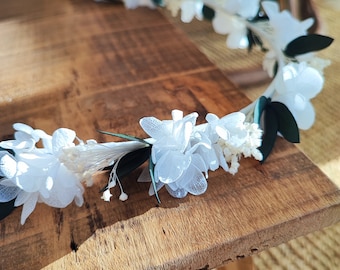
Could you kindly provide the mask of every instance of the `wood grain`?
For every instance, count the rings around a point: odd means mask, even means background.
[[[97,129],[131,134],[142,137],[146,136],[138,125],[139,118],[152,115],[162,119],[169,119],[171,110],[176,108],[188,113],[196,110],[200,115],[199,122],[203,122],[206,112],[213,112],[220,116],[240,109],[249,102],[212,63],[208,61],[180,30],[176,29],[157,11],[148,9],[126,10],[120,4],[107,5],[77,0],[54,1],[40,0],[0,2],[0,83],[1,87],[0,108],[1,138],[9,138],[13,132],[11,125],[15,122],[23,122],[50,132],[59,127],[67,127],[75,130],[81,139],[93,138],[99,141],[109,141],[113,138],[97,133]],[[155,198],[147,196],[148,184],[135,182],[140,170],[122,181],[129,198],[126,202],[118,201],[118,189],[109,204],[101,200],[99,190],[106,182],[106,175],[100,175],[93,187],[86,189],[84,196],[85,204],[80,208],[72,204],[64,209],[54,209],[40,203],[23,227],[19,224],[21,207],[0,223],[0,260],[2,269],[37,269],[45,267],[51,269],[207,269],[239,259],[289,240],[340,221],[340,192],[308,159],[291,144],[278,140],[274,153],[263,166],[251,159],[243,159],[238,175],[232,176],[220,170],[209,174],[209,187],[207,193],[200,197],[190,196],[180,200],[170,197],[164,190],[160,192],[161,205],[157,205]]]

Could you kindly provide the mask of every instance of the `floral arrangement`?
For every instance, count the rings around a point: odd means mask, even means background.
[[[12,125],[15,130],[14,139],[0,142],[0,218],[4,218],[16,207],[23,205],[21,223],[23,225],[39,201],[56,208],[67,207],[73,200],[80,207],[83,203],[84,184],[91,187],[93,175],[102,170],[111,170],[107,186],[103,188],[102,200],[110,201],[110,189],[118,185],[121,190],[120,200],[126,200],[129,196],[124,193],[120,180],[148,160],[149,166],[145,167],[148,174],[142,173],[139,181],[151,181],[149,195],[155,195],[159,202],[158,192],[163,186],[173,197],[182,198],[188,194],[199,195],[207,190],[208,170],[214,171],[221,167],[227,172],[234,174],[238,172],[239,160],[243,157],[252,157],[262,162],[269,156],[278,135],[293,143],[299,142],[299,129],[310,129],[315,119],[315,113],[310,100],[321,91],[324,83],[323,70],[330,62],[316,57],[315,52],[328,47],[333,41],[330,37],[314,34],[308,34],[307,29],[313,25],[313,18],[300,22],[287,11],[280,11],[277,3],[273,1],[245,0],[166,0],[162,1],[140,0],[125,0],[126,8],[166,6],[175,17],[180,11],[182,21],[188,23],[194,19],[210,19],[216,32],[227,36],[226,45],[231,48],[252,48],[257,46],[265,53],[263,64],[264,68],[273,79],[270,85],[256,101],[239,111],[220,118],[210,112],[206,117],[206,124],[196,125],[197,112],[184,116],[181,110],[172,110],[172,120],[160,120],[154,117],[141,118],[139,125],[151,138],[143,139],[127,135],[100,131],[105,134],[116,136],[128,140],[123,142],[98,143],[94,140],[81,141],[73,130],[60,127],[51,136],[41,130],[19,123]],[[42,142],[42,147],[37,146],[37,142]]]

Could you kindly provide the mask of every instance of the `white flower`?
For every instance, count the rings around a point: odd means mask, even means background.
[[[259,9],[259,0],[246,1],[244,0],[231,0],[225,2],[222,9],[216,9],[214,19],[213,17],[212,24],[214,29],[216,33],[224,35],[228,35],[226,42],[227,47],[234,49],[239,48],[248,48],[249,42],[247,36],[247,31],[246,23],[244,19],[250,19],[254,17],[257,13]],[[242,19],[238,17],[240,17],[244,18]]]
[[[324,80],[320,73],[315,69],[304,63],[291,63],[283,67],[281,79],[276,81],[276,88],[277,92],[272,99],[274,101],[278,101],[286,105],[293,115],[299,128],[304,130],[308,129],[313,125],[315,118],[315,112],[310,100],[312,98],[316,96],[322,89]]]
[[[251,19],[256,16],[259,10],[259,0],[227,0],[229,1],[225,1],[224,8],[227,11],[232,14],[236,14],[246,19]]]
[[[182,2],[182,0],[164,0],[164,4],[171,13],[173,17],[176,17],[178,13],[179,9],[180,10]]]
[[[194,18],[201,20],[203,19],[203,15],[202,11],[203,7],[203,1],[191,0],[186,0],[181,2],[181,18],[182,22],[187,23],[191,22],[193,19]]]
[[[101,199],[103,199],[105,201],[109,202],[111,197],[114,196],[110,193],[110,189],[108,189],[104,191],[102,196]]]
[[[224,35],[228,35],[226,42],[227,46],[232,49],[241,48],[247,48],[249,44],[247,37],[247,30],[245,22],[237,18],[222,11],[216,10],[215,12],[215,16],[212,21],[212,25],[216,33]]]
[[[124,0],[124,1],[126,8],[130,9],[134,9],[138,7],[145,6],[143,7],[155,8],[155,6],[152,0]]]
[[[275,70],[275,66],[277,62],[277,60],[275,52],[273,50],[269,50],[265,55],[263,62],[263,70],[265,70],[268,74],[270,78],[273,78],[275,74],[274,75]]]
[[[15,200],[15,206],[24,205],[21,217],[21,223],[23,224],[28,216],[34,209],[37,202],[43,202],[53,207],[65,207],[74,200],[79,207],[83,202],[83,188],[75,175],[70,172],[59,160],[58,157],[62,148],[72,146],[75,138],[75,132],[68,129],[59,129],[54,132],[53,136],[49,136],[43,131],[39,130],[35,130],[28,126],[23,124],[13,124],[16,131],[14,140],[4,141],[0,143],[0,147],[13,150],[16,156],[12,156],[10,153],[2,154],[1,172],[4,178],[0,183],[1,186],[16,187],[20,189]],[[35,143],[42,139],[44,148],[36,148]]]
[[[311,18],[305,20],[301,22],[294,18],[289,12],[285,10],[280,13],[279,5],[272,1],[263,1],[262,5],[265,11],[269,18],[269,23],[274,29],[274,37],[278,47],[281,49],[285,49],[288,44],[293,40],[299,37],[307,34],[307,29],[313,25],[314,20]]]
[[[205,177],[202,172],[207,172],[208,168],[203,160],[196,150],[201,147],[211,147],[205,143],[201,142],[193,144],[193,131],[198,115],[196,112],[183,117],[183,112],[173,109],[172,114],[173,120],[169,120],[161,121],[154,117],[145,117],[140,120],[140,124],[146,133],[151,136],[154,140],[152,148],[152,160],[155,165],[154,172],[154,177],[159,189],[165,185],[171,195],[177,197],[182,197],[186,196],[188,192],[192,194],[197,195],[204,193],[207,188],[207,183]]]
[[[203,11],[202,13],[203,5],[203,1],[199,0],[164,0],[164,4],[174,17],[177,16],[179,9],[181,12],[181,21],[185,23],[189,23],[190,22],[195,18],[199,20],[203,20]]]
[[[248,157],[252,156],[258,160],[262,160],[262,153],[257,149],[261,144],[261,138],[262,132],[257,124],[245,122],[245,115],[239,111],[231,114],[227,115],[220,119],[216,115],[209,113],[206,117],[207,122],[209,123],[207,131],[209,134],[208,136],[212,139],[213,149],[219,161],[220,166],[226,171],[235,174],[238,170],[239,165],[238,161],[241,155]]]

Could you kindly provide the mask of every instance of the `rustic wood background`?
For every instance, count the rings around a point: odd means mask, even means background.
[[[196,110],[200,115],[199,122],[203,122],[206,112],[213,112],[220,116],[239,110],[250,101],[229,82],[219,69],[207,59],[185,35],[171,24],[157,11],[143,8],[127,12],[122,5],[97,4],[91,1],[70,0],[60,1],[34,0],[0,2],[0,83],[1,87],[0,108],[1,138],[9,138],[13,132],[11,125],[15,122],[23,122],[50,133],[58,127],[67,127],[75,130],[81,139],[93,138],[99,141],[109,141],[114,139],[97,133],[96,129],[131,134],[142,137],[146,136],[138,125],[139,118],[152,115],[162,119],[169,119],[171,110],[176,108],[188,113]],[[210,173],[208,193],[198,197],[190,196],[180,200],[170,197],[164,190],[159,193],[163,204],[157,205],[155,198],[147,196],[148,184],[135,182],[140,170],[122,181],[130,199],[125,202],[118,201],[118,189],[109,204],[101,200],[99,190],[107,181],[105,175],[100,175],[93,187],[86,189],[84,196],[85,204],[79,208],[73,204],[64,209],[55,209],[39,204],[24,226],[20,226],[20,207],[0,223],[0,260],[2,269],[38,269],[46,266],[50,269],[70,268],[95,269],[196,269],[212,267],[236,260],[337,222],[340,218],[340,191],[296,147],[279,139],[274,152],[264,166],[251,159],[243,159],[238,175],[232,176],[220,170]]]

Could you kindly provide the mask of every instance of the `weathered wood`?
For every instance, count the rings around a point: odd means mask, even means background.
[[[175,28],[155,10],[142,9],[126,11],[123,6],[98,4],[91,1],[76,1],[19,0],[0,2],[0,84],[1,88],[0,107],[1,138],[8,138],[13,132],[11,126],[13,122],[23,122],[50,132],[61,126],[76,130],[81,139],[93,138],[99,141],[109,141],[113,138],[97,133],[95,129],[131,134],[142,137],[146,136],[138,125],[139,118],[152,115],[162,119],[169,119],[171,109],[178,108],[187,113],[197,111],[200,115],[199,121],[203,123],[206,112],[213,112],[220,116],[244,107],[249,102],[198,50],[180,31]],[[292,145],[279,139],[274,152],[264,165],[250,159],[243,160],[238,175],[232,176],[220,170],[210,173],[208,193],[198,197],[190,196],[180,200],[170,197],[164,190],[159,193],[163,204],[158,207],[155,198],[147,196],[148,184],[135,182],[140,170],[122,181],[129,198],[126,202],[118,201],[118,189],[109,204],[101,200],[99,190],[107,180],[106,175],[99,176],[96,183],[85,191],[85,204],[79,208],[73,204],[64,209],[55,209],[39,204],[24,226],[19,225],[21,207],[0,223],[0,262],[3,269],[35,269],[45,267],[51,269],[78,268],[85,269],[195,269],[213,267],[232,261],[340,221],[340,192],[307,158]]]

